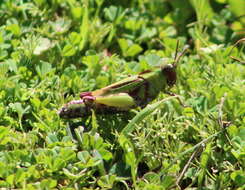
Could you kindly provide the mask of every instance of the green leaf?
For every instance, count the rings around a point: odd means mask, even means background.
[[[25,108],[23,108],[21,103],[19,102],[15,102],[17,103],[10,103],[10,105],[9,105],[12,110],[18,113],[19,118],[23,118],[22,117],[24,114],[25,113],[29,110],[30,106],[28,106]]]
[[[102,176],[98,181],[98,185],[102,188],[107,188],[111,189],[113,186],[114,181],[115,183],[116,177],[115,175],[104,175],[106,176]]]
[[[238,170],[233,172],[232,171],[231,176],[230,174],[232,180],[234,181],[237,186],[237,187],[241,187],[245,185],[245,176],[244,171],[240,170]]]
[[[99,149],[98,151],[104,160],[108,160],[107,161],[113,158],[113,157],[112,153],[107,150],[103,149]]]
[[[105,16],[108,20],[112,22],[116,20],[116,19],[119,15],[121,12],[121,8],[119,7],[113,6],[108,7],[110,8],[106,8],[104,9],[105,15]]]
[[[50,24],[52,27],[52,28],[55,33],[56,34],[60,35],[68,31],[70,27],[71,23],[71,21],[63,18],[59,18],[54,22],[50,22]]]
[[[123,54],[126,54],[126,52],[128,48],[128,43],[126,39],[118,39],[118,42]]]
[[[39,64],[36,66],[36,70],[39,76],[42,77],[43,77],[49,73],[53,70],[52,67],[52,65],[50,63],[40,60]]]
[[[15,36],[20,36],[21,34],[21,29],[19,25],[17,24],[10,24],[12,25],[8,25],[6,28],[6,30],[8,30],[12,32]]]
[[[167,188],[168,188],[174,183],[175,179],[174,180],[173,176],[164,176],[162,181],[161,184],[164,189]]]
[[[137,167],[137,161],[136,156],[134,152],[134,148],[132,144],[128,138],[123,134],[120,134],[119,138],[118,140],[120,145],[124,151],[124,155],[126,163],[131,167],[131,173],[132,179],[134,184],[136,184]]]
[[[71,32],[69,36],[69,40],[73,46],[73,48],[76,48],[74,46],[79,45],[79,44],[81,40],[81,36],[76,32]]]
[[[90,158],[91,157],[88,151],[80,151],[82,152],[78,152],[77,156],[79,160],[80,160],[84,163],[88,163],[87,162]]]
[[[72,16],[76,19],[80,19],[82,17],[83,13],[83,8],[79,6],[77,7],[72,7],[71,10]]]
[[[238,0],[234,1],[232,0],[228,0],[229,4],[230,7],[229,7],[233,14],[235,14],[239,19],[239,16],[244,25],[245,21],[244,17],[241,16],[244,15],[245,5],[243,0]]]
[[[4,76],[7,72],[9,69],[9,65],[6,63],[1,63],[0,61],[0,76]]]
[[[36,42],[37,44],[34,50],[33,54],[36,55],[40,55],[44,52],[53,47],[55,45],[47,38],[41,38],[43,37],[39,38],[37,42]]]
[[[0,60],[2,60],[6,57],[8,56],[8,52],[5,50],[0,49]]]
[[[51,144],[59,141],[56,134],[49,133],[47,137],[46,138],[46,142],[49,144]]]
[[[80,52],[82,50],[83,50],[86,44],[88,39],[87,40],[89,29],[89,9],[86,5],[84,8],[82,23],[82,25],[80,27],[80,31],[81,41],[79,47]]]
[[[13,59],[8,59],[4,61],[6,62],[5,63],[9,66],[9,70],[15,72],[17,72],[18,68],[17,70],[17,62]]]
[[[150,66],[151,67],[159,66],[162,65],[162,58],[159,56],[155,54],[148,54],[144,56],[139,56],[139,60],[141,64],[146,64]],[[150,67],[146,68],[147,69]]]
[[[9,134],[9,129],[7,127],[1,126],[0,127],[0,140],[2,140],[6,135],[7,137],[8,132]]]
[[[143,49],[137,44],[134,44],[128,48],[125,54],[127,55],[125,56],[129,56],[132,57],[140,53]]]
[[[12,187],[14,184],[14,180],[15,176],[16,175],[12,174],[10,175],[6,178],[6,180]]]
[[[202,153],[201,158],[200,165],[202,169],[198,177],[198,185],[199,187],[203,186],[204,177],[205,177],[208,166],[207,165],[210,157],[211,147],[211,143],[207,144],[205,151]]]
[[[161,180],[159,175],[153,172],[149,172],[144,175],[144,179],[145,179],[150,183],[154,183],[158,184]]]
[[[143,49],[137,44],[133,44],[132,42],[125,39],[118,39],[118,42],[124,56],[128,56],[132,57],[140,53]]]
[[[55,188],[57,185],[57,181],[52,179],[43,179],[41,182],[40,186],[42,189],[46,189]]]
[[[68,44],[66,45],[65,45],[62,51],[62,54],[64,57],[68,57],[73,56],[76,52],[76,50],[73,45],[69,44]]]

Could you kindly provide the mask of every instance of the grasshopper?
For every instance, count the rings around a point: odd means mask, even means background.
[[[68,103],[61,108],[58,112],[59,116],[62,118],[68,119],[82,117],[86,117],[91,115],[93,109],[96,114],[110,114],[128,111],[131,109],[138,107],[144,108],[147,104],[156,98],[160,92],[164,92],[170,94],[168,91],[176,82],[177,77],[176,70],[177,64],[181,56],[183,55],[187,48],[183,50],[181,54],[177,55],[178,47],[178,42],[177,45],[173,64],[169,64],[156,68],[153,70],[147,70],[135,76],[132,76],[98,90],[90,92],[82,92],[80,95],[81,100],[74,100]]]

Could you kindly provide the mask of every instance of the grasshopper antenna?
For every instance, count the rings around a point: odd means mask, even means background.
[[[173,67],[177,67],[177,64],[182,56],[185,54],[189,47],[188,45],[185,46],[183,50],[180,54],[178,54],[179,42],[179,41],[178,39],[176,47],[174,60],[173,65]]]
[[[176,64],[176,60],[178,55],[179,44],[179,40],[177,40],[177,42],[175,52],[174,60],[174,64]]]
[[[235,57],[231,56],[231,54],[234,48],[240,43],[245,42],[245,38],[241,38],[243,39],[238,40],[233,46],[230,51],[228,55],[230,56],[230,58],[242,64],[245,64],[245,61],[243,61]]]

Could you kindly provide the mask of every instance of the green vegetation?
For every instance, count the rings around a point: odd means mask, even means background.
[[[242,190],[245,186],[245,71],[243,63],[230,58],[231,55],[244,62],[245,58],[243,41],[233,48],[236,41],[244,37],[245,19],[244,13],[245,7],[243,0],[125,0],[121,1],[103,0],[2,0],[0,4],[0,188],[19,189],[141,189],[149,190],[154,189],[164,190],[177,189],[235,189]],[[177,84],[170,90],[179,96],[186,106],[181,105],[177,99],[162,93],[147,108],[131,110],[128,114],[100,115],[93,113],[91,117],[72,120],[60,119],[56,111],[66,103],[74,99],[79,99],[80,92],[96,90],[127,77],[166,63],[173,61],[177,39],[182,49],[187,44],[191,47],[178,64],[177,73]]]

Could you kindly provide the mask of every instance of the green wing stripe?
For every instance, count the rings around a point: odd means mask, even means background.
[[[93,91],[92,94],[94,96],[106,96],[108,94],[114,94],[123,92],[127,92],[134,89],[135,88],[141,85],[144,81],[144,79],[140,78],[137,76],[135,77],[130,77],[124,80],[113,84],[99,90]]]

